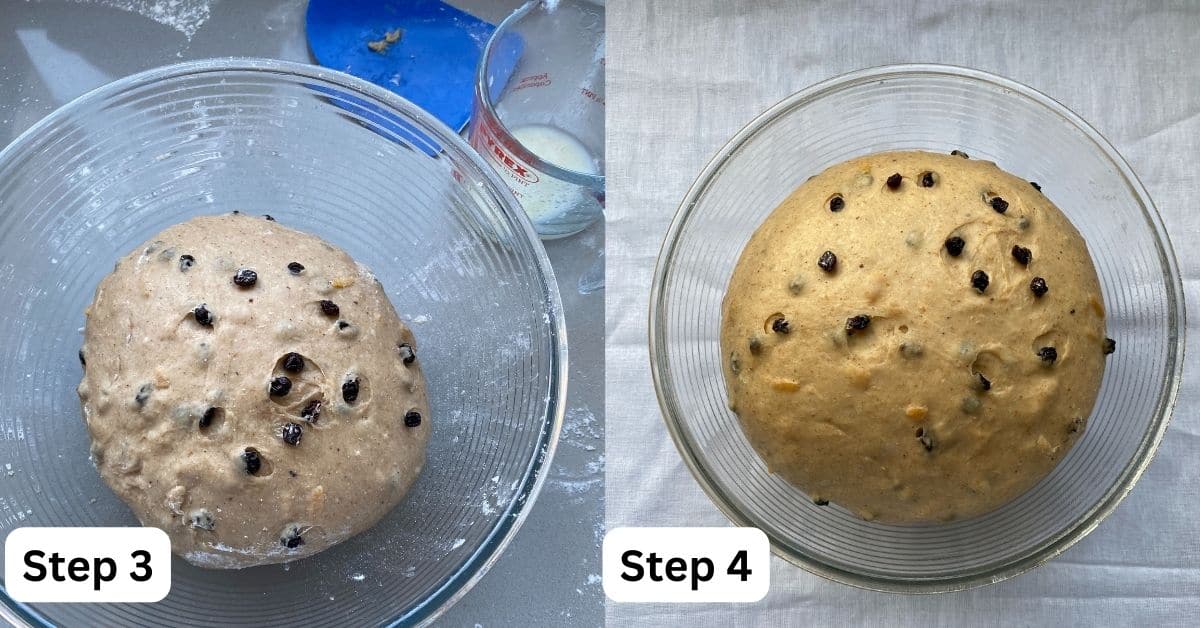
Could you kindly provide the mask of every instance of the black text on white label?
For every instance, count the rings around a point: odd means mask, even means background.
[[[757,528],[616,528],[606,535],[602,552],[604,589],[608,597],[619,602],[753,602],[762,599],[769,589],[769,543],[765,535]]]
[[[19,602],[157,602],[168,594],[171,582],[171,556],[169,539],[161,529],[147,527],[67,528],[63,527],[28,527],[12,530],[5,541],[5,586],[12,597]]]

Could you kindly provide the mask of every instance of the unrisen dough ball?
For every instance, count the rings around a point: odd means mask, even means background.
[[[427,397],[413,338],[373,275],[343,252],[317,238],[264,218],[230,215],[195,218],[164,230],[124,258],[100,284],[88,312],[83,349],[85,375],[78,389],[92,442],[92,456],[104,480],[144,523],[167,531],[174,552],[200,567],[235,568],[288,561],[315,554],[373,525],[399,502],[422,468],[430,428]]]
[[[772,471],[798,486],[819,504],[833,501],[867,518],[894,522],[943,521],[980,515],[1018,496],[1047,474],[1077,440],[1096,399],[1108,351],[1100,286],[1083,239],[1063,214],[1032,184],[1004,172],[989,162],[921,152],[874,154],[836,165],[803,184],[766,219],[746,246],[729,283],[723,306],[721,341],[729,400],[749,439]]]

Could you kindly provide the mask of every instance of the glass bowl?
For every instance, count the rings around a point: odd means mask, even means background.
[[[89,439],[74,390],[82,374],[77,358],[84,308],[113,262],[160,229],[195,215],[238,211],[272,215],[282,224],[321,236],[372,268],[417,338],[430,395],[433,428],[425,468],[402,504],[369,530],[311,559],[234,571],[200,569],[175,558],[171,594],[158,604],[19,604],[5,597],[0,612],[16,623],[69,625],[274,625],[415,624],[430,620],[460,597],[492,564],[522,523],[542,484],[561,427],[567,363],[565,329],[554,275],[536,233],[502,181],[457,135],[409,102],[362,80],[313,66],[264,60],[216,59],[170,66],[131,76],[82,96],[29,129],[0,154],[0,274],[8,294],[0,303],[0,457],[6,476],[0,484],[0,533],[21,526],[137,526],[134,516],[103,483],[88,457]]]
[[[871,589],[914,593],[952,591],[997,582],[1044,563],[1083,537],[1117,506],[1147,466],[1166,428],[1179,388],[1184,346],[1184,311],[1180,276],[1164,227],[1147,193],[1123,159],[1094,129],[1060,104],[1026,86],[976,70],[932,65],[901,65],[862,70],[815,85],[784,100],[748,124],[712,160],[686,195],[664,241],[652,287],[649,354],[664,419],[685,461],[713,501],[736,525],[762,528],[778,555],[808,570],[837,581]],[[1109,335],[1117,340],[1118,351],[1109,357],[1099,397],[1083,437],[1046,478],[1022,496],[989,514],[948,524],[896,525],[865,521],[838,506],[818,507],[796,487],[768,472],[727,406],[718,342],[722,298],[738,257],[754,230],[779,203],[810,176],[848,158],[902,148],[946,153],[956,148],[1039,184],[1082,232],[1101,278]]]

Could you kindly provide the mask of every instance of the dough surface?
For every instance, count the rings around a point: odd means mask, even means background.
[[[722,311],[721,344],[729,400],[749,440],[773,472],[801,488],[819,505],[832,501],[866,518],[892,522],[950,521],[985,513],[1020,495],[1048,473],[1079,438],[1096,399],[1111,341],[1106,341],[1101,289],[1083,239],[1066,217],[1035,186],[984,161],[920,151],[873,154],[836,165],[810,179],[774,210],[747,243],[729,283]]]
[[[315,554],[373,525],[399,502],[422,468],[430,427],[426,390],[412,336],[372,274],[334,246],[265,218],[236,215],[198,217],[168,228],[125,257],[99,285],[88,311],[83,344],[84,378],[78,389],[92,442],[92,456],[102,477],[144,524],[167,531],[174,552],[200,567],[233,568],[283,562]],[[245,268],[257,273],[250,284]]]

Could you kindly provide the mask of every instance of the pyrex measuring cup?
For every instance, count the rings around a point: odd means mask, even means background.
[[[604,199],[604,5],[584,0],[543,0],[527,3],[501,23],[486,46],[478,67],[474,108],[469,127],[470,144],[502,175],[544,239],[563,237],[580,231],[602,216]]]

